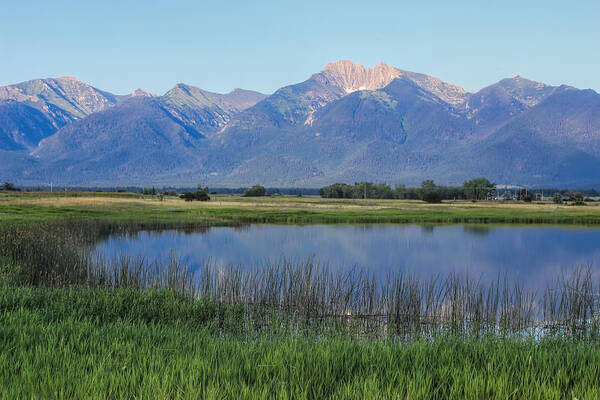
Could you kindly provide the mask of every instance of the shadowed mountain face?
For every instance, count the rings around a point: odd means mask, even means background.
[[[242,160],[241,165],[230,172],[226,177],[240,184],[262,169],[263,181],[269,178],[263,174],[273,174],[272,170],[263,166],[277,165],[277,183],[283,183],[290,180],[302,185],[323,184],[334,178],[340,180],[367,179],[391,179],[391,172],[426,165],[429,159],[439,154],[440,143],[445,141],[460,142],[464,133],[457,128],[467,125],[468,121],[453,111],[453,107],[406,78],[398,78],[390,82],[385,88],[376,91],[364,90],[353,92],[316,110],[311,116],[310,123],[283,125],[277,128],[240,130],[226,129],[220,136],[225,147],[235,150],[238,162]],[[228,163],[235,164],[233,157]]]
[[[355,92],[325,107],[316,114],[309,130],[319,142],[331,141],[326,147],[334,147],[344,143],[350,146],[367,144],[384,143],[400,148],[404,151],[422,151],[427,149],[431,152],[437,152],[441,143],[448,141],[453,143],[461,141],[464,133],[468,132],[466,119],[455,112],[452,107],[433,94],[425,90],[412,81],[404,77],[395,79],[382,89],[375,91],[361,91]]]
[[[512,78],[503,79],[495,85],[500,88],[509,95],[521,103],[531,107],[535,106],[555,92],[556,88],[542,83],[529,80],[518,75]]]
[[[484,134],[492,132],[512,118],[535,106],[555,92],[557,88],[555,87],[532,81],[517,76],[513,78],[504,79],[497,83],[487,87],[470,96],[466,104],[466,111],[469,117],[473,119],[478,129]]]
[[[177,118],[186,124],[194,127],[200,131],[207,133],[214,131],[226,125],[230,120],[232,116],[264,99],[266,96],[257,92],[237,89],[227,94],[219,94],[210,92],[191,86],[183,84],[178,84],[163,96],[161,100]]]
[[[492,134],[470,147],[464,158],[452,157],[457,160],[455,172],[464,169],[475,170],[503,182],[516,181],[539,185],[564,185],[595,186],[600,180],[600,95],[592,90],[579,90],[565,86],[553,88],[553,93],[542,100],[535,106],[512,118]],[[450,160],[445,160],[445,164],[450,164]]]
[[[108,177],[137,180],[144,177],[149,171],[167,170],[171,171],[192,168],[202,168],[202,164],[198,162],[198,150],[203,147],[204,136],[193,128],[181,123],[158,99],[145,97],[134,97],[124,101],[118,106],[94,114],[60,129],[56,134],[42,141],[39,146],[32,154],[36,159],[46,161],[48,172],[52,171],[57,181],[76,182],[71,177],[83,176],[103,180]]]
[[[505,79],[474,94],[430,76],[401,70],[381,63],[370,69],[348,61],[338,61],[301,83],[284,87],[269,96],[239,89],[227,94],[218,94],[180,83],[162,96],[151,95],[139,89],[128,96],[116,96],[97,90],[71,78],[29,82],[0,89],[0,110],[0,148],[10,165],[0,166],[0,173],[11,179],[31,183],[51,180],[68,184],[143,184],[188,185],[200,182],[212,185],[246,185],[254,183],[277,186],[317,186],[339,181],[351,182],[364,179],[414,185],[431,178],[446,184],[460,184],[463,180],[483,175],[501,184],[572,185],[600,185],[600,95],[591,90],[580,90],[566,86],[554,87],[518,77]]]
[[[65,125],[116,104],[118,100],[117,96],[94,88],[72,77],[63,77],[54,79],[38,79],[10,86],[0,87],[0,115],[2,119],[0,127],[0,137],[13,137],[14,147],[9,146],[0,138],[0,149],[30,149],[36,146],[40,140],[52,134]]]
[[[33,148],[44,138],[49,136],[57,130],[47,115],[37,109],[13,100],[0,100],[0,150],[24,150]]]

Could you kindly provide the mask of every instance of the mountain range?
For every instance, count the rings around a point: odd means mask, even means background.
[[[93,87],[73,77],[34,80],[0,88],[0,180],[26,185],[54,184],[91,186],[146,185],[190,186],[198,183],[215,186],[245,186],[256,183],[271,186],[314,187],[334,183],[366,180],[417,185],[426,178],[445,184],[457,184],[480,175],[502,184],[541,186],[600,187],[600,95],[594,91],[542,84],[519,76],[502,80],[474,93],[427,75],[402,70],[379,62],[373,69],[349,61],[337,61],[300,83],[284,87],[269,95],[241,89],[222,95],[180,83],[160,97],[139,89],[128,95],[115,95]]]

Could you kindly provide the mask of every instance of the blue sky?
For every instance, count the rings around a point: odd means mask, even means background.
[[[381,61],[400,68],[430,74],[473,91],[515,74],[552,84],[566,83],[581,88],[600,89],[600,1],[577,1],[577,7],[566,1],[412,1],[241,1],[64,1],[4,1],[0,18],[0,86],[35,78],[73,75],[99,88],[119,94],[127,93],[139,87],[161,95],[178,81],[219,92],[226,92],[236,87],[271,92],[282,86],[302,81],[331,61],[346,58],[370,67]]]

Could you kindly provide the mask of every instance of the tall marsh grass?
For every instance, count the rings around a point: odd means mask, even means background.
[[[409,345],[372,340],[356,340],[340,337],[311,338],[282,335],[244,339],[230,335],[216,335],[188,325],[147,323],[142,307],[128,318],[112,318],[99,323],[92,319],[71,314],[58,319],[48,317],[48,305],[39,308],[23,308],[0,314],[0,397],[11,399],[335,399],[598,399],[600,395],[600,350],[597,346],[561,340],[522,341],[504,340],[463,340],[452,338],[413,342]],[[126,296],[123,303],[133,300]]]
[[[0,228],[0,258],[19,266],[21,283],[33,286],[54,287],[121,288],[169,290],[187,297],[212,302],[232,311],[237,317],[236,331],[251,333],[285,329],[294,333],[311,332],[321,335],[330,332],[408,341],[448,335],[474,338],[521,337],[566,337],[581,341],[596,341],[600,332],[600,311],[599,286],[590,268],[576,268],[548,283],[545,291],[537,292],[506,276],[486,280],[463,274],[439,275],[425,278],[401,271],[389,274],[383,279],[363,269],[334,270],[312,258],[304,260],[282,260],[253,267],[224,266],[209,262],[195,270],[172,253],[167,262],[123,255],[113,259],[104,259],[93,255],[93,245],[98,239],[114,233],[133,233],[140,229],[165,228],[159,225],[114,224],[90,222],[40,224],[34,228],[14,225]]]

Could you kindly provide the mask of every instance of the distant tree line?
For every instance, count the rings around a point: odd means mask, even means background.
[[[531,202],[533,200],[539,201],[543,200],[548,201],[550,200],[557,204],[561,204],[564,202],[579,203],[596,201],[597,198],[600,197],[600,193],[594,189],[590,189],[578,191],[563,189],[545,189],[511,188],[497,189],[498,197],[505,200],[519,200],[527,202]]]
[[[156,188],[152,187],[153,188],[143,188],[142,190],[142,194],[147,195],[156,195],[157,193],[157,192]]]
[[[433,203],[445,200],[478,200],[493,199],[509,201],[514,200],[527,202],[545,200],[559,204],[563,203],[578,204],[596,201],[600,198],[600,192],[596,189],[581,189],[575,190],[555,188],[498,187],[485,178],[477,178],[463,182],[463,186],[450,186],[436,185],[433,180],[423,181],[420,187],[408,187],[402,184],[392,187],[385,183],[357,182],[352,185],[343,183],[337,183],[319,189],[313,188],[271,188],[260,185],[256,185],[250,188],[246,187],[232,188],[211,188],[210,193],[207,187],[189,188],[177,188],[173,186],[164,186],[160,189],[153,187],[147,187],[143,188],[131,186],[99,187],[67,187],[55,185],[54,191],[75,191],[120,192],[139,193],[152,196],[178,196],[187,200],[207,200],[211,194],[235,194],[249,197],[279,195],[319,195],[325,198],[407,199],[422,200]],[[51,187],[45,186],[17,187],[14,183],[5,182],[0,185],[0,191],[48,191]]]
[[[303,195],[314,196],[319,195],[319,188],[287,188],[267,187],[265,186],[266,195],[292,195],[290,196]],[[210,187],[210,194],[221,194],[242,195],[252,188],[247,186],[245,187],[230,188],[216,187]],[[197,187],[185,187],[165,186],[160,189],[156,188],[156,191],[160,193],[177,193],[194,192]],[[117,188],[119,189],[134,193],[143,193],[144,188],[140,189],[139,187],[129,187],[125,188]],[[114,187],[113,189],[106,189],[106,191],[115,191]]]
[[[0,191],[20,191],[20,189],[16,188],[16,187],[13,183],[9,182],[6,182],[0,185]]]
[[[438,203],[444,200],[453,200],[462,199],[481,200],[492,199],[495,195],[496,185],[485,178],[476,178],[476,179],[465,181],[462,186],[448,186],[436,185],[433,180],[426,180],[422,182],[421,187],[415,188],[406,187],[405,185],[397,185],[393,188],[386,183],[358,182],[353,185],[342,183],[336,183],[332,185],[321,188],[319,192],[322,198],[387,199],[404,199],[423,200],[430,203]]]
[[[572,196],[576,194],[580,194],[585,197],[600,197],[600,192],[595,189],[584,189],[572,190],[568,189],[548,188],[535,188],[530,190],[533,194],[542,194],[546,197],[551,197],[558,193],[564,197],[568,197]]]
[[[570,202],[576,205],[584,205],[586,201],[594,201],[588,197],[584,197],[583,193],[577,192],[566,192],[568,193],[555,192],[553,196],[553,202],[556,204],[561,204],[565,202]]]

